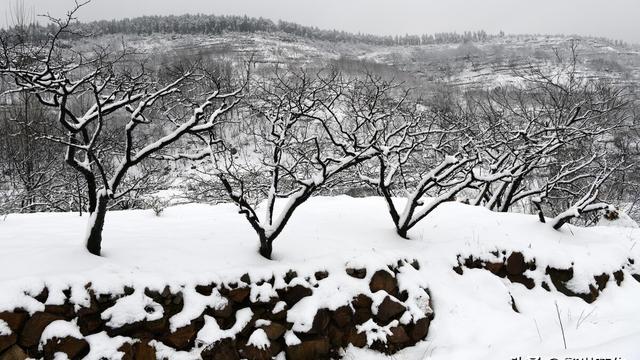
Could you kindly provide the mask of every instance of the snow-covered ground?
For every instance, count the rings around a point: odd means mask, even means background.
[[[48,213],[24,215],[10,215],[0,222],[0,311],[19,306],[35,306],[22,294],[26,291],[38,292],[44,282],[53,294],[69,287],[82,287],[90,281],[94,289],[121,289],[123,284],[142,286],[194,283],[234,277],[247,272],[254,278],[293,268],[301,275],[319,270],[344,271],[345,265],[371,268],[404,259],[417,259],[421,265],[418,278],[430,289],[435,317],[426,340],[391,357],[397,359],[505,359],[539,357],[543,359],[593,357],[640,359],[640,284],[630,275],[638,270],[628,263],[630,258],[640,261],[640,230],[632,228],[600,227],[582,228],[568,226],[557,232],[530,215],[492,213],[483,208],[447,202],[410,232],[411,241],[396,237],[382,198],[355,199],[341,196],[328,198],[314,198],[300,208],[274,245],[274,261],[268,261],[257,255],[257,238],[244,218],[229,203],[213,206],[194,204],[171,207],[156,217],[152,210],[112,212],[108,214],[104,232],[103,257],[95,257],[84,251],[82,242],[87,219],[71,213]],[[537,269],[526,274],[536,281],[536,287],[530,290],[481,269],[465,269],[461,276],[451,269],[458,264],[457,255],[490,256],[496,250],[521,251],[527,259],[536,259]],[[574,267],[574,278],[569,285],[574,291],[587,290],[595,275],[624,269],[625,280],[618,287],[612,277],[594,304],[588,304],[579,298],[565,296],[554,290],[548,292],[540,287],[547,265],[558,268]],[[370,351],[352,348],[345,353],[346,359],[382,359],[387,357]],[[558,315],[562,321],[567,347],[565,351]],[[512,310],[511,296],[520,312]]]

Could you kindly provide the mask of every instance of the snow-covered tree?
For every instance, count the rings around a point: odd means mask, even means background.
[[[346,116],[351,101],[346,94],[354,84],[333,71],[312,72],[303,70],[277,69],[271,73],[255,75],[249,85],[250,91],[245,97],[245,106],[222,131],[222,142],[208,141],[208,150],[214,169],[209,173],[220,181],[227,195],[238,207],[258,236],[260,244],[259,253],[266,258],[272,259],[273,242],[281,233],[297,208],[318,191],[331,185],[342,172],[372,157],[375,153],[372,144],[377,133],[370,131],[371,118]]]
[[[96,47],[93,51],[81,52],[68,49],[60,39],[68,33],[75,14],[84,4],[79,4],[63,19],[50,18],[55,27],[53,34],[43,43],[27,42],[7,31],[1,36],[0,75],[10,78],[15,85],[6,93],[28,93],[37,98],[42,104],[51,109],[51,123],[38,137],[63,146],[65,162],[82,176],[86,184],[90,217],[86,238],[86,247],[92,254],[101,255],[102,231],[109,203],[118,200],[149,179],[153,174],[143,172],[142,162],[155,157],[162,157],[162,153],[185,136],[208,134],[237,102],[238,89],[224,93],[222,89],[214,89],[204,94],[194,90],[206,75],[191,71],[177,75],[165,84],[158,84],[137,55],[124,48],[118,50]]]
[[[495,211],[523,210],[527,203],[536,209],[543,221],[543,205],[550,207],[550,212],[560,212],[570,204],[581,200],[592,184],[598,183],[599,189],[603,180],[598,174],[602,172],[604,164],[621,161],[611,158],[611,149],[607,140],[614,132],[627,126],[626,99],[622,90],[612,87],[605,83],[584,78],[579,75],[576,49],[572,46],[569,59],[559,59],[559,68],[551,72],[534,67],[521,74],[522,84],[489,91],[483,96],[467,99],[470,115],[476,119],[476,123],[471,129],[471,137],[480,134],[487,139],[487,146],[483,146],[484,168],[485,173],[507,172],[510,176],[481,186],[473,202]],[[616,165],[615,169],[620,170],[625,167]]]
[[[606,210],[611,211],[615,210],[615,206],[599,200],[599,190],[602,185],[614,171],[604,168],[602,172],[595,177],[595,180],[588,182],[588,189],[581,191],[584,195],[576,201],[570,205],[568,209],[560,213],[553,218],[551,222],[552,227],[556,230],[559,230],[564,224],[568,223],[571,219],[578,218],[586,214]],[[541,215],[541,219],[544,220],[544,219]]]
[[[353,109],[357,112],[367,112],[374,103],[379,114],[375,122],[379,133],[374,145],[377,152],[374,160],[360,166],[360,177],[368,184],[374,186],[386,201],[389,213],[399,235],[406,238],[409,230],[444,202],[451,201],[459,194],[477,185],[484,178],[473,172],[480,159],[477,148],[483,140],[469,138],[465,130],[468,126],[458,112],[441,113],[423,105],[398,83],[369,75],[366,82],[361,82],[357,88],[369,95],[364,96],[360,108]],[[505,175],[494,175],[495,180]]]

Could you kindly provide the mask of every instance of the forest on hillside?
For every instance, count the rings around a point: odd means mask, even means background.
[[[282,33],[309,39],[333,42],[362,43],[374,45],[392,46],[397,45],[418,45],[475,42],[481,42],[497,37],[506,36],[502,32],[495,35],[489,34],[483,30],[476,31],[450,32],[416,35],[410,34],[387,36],[359,33],[337,30],[328,30],[281,20],[275,21],[269,19],[244,16],[230,15],[196,14],[186,14],[182,15],[148,16],[87,22],[74,21],[72,25],[74,32],[63,35],[67,37],[73,37],[82,34],[96,36],[110,34],[129,34],[148,35],[158,33],[170,34],[211,35],[217,35],[227,32],[254,33],[260,32],[273,33]],[[31,37],[42,37],[56,29],[52,24],[42,25],[34,21],[28,25]]]

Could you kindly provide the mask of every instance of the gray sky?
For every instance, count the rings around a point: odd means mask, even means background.
[[[608,37],[640,44],[640,0],[426,0],[93,0],[79,15],[81,20],[107,19],[159,14],[209,13],[260,16],[276,20],[280,19],[323,28],[378,34],[415,34],[483,29],[492,34],[502,30],[508,33],[582,34]],[[26,5],[33,8],[36,13],[50,12],[59,15],[74,5],[72,0],[24,0]],[[0,0],[0,9],[4,14],[14,0]]]

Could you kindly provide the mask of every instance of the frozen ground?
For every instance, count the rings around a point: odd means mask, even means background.
[[[158,217],[150,211],[109,212],[104,235],[104,257],[94,257],[83,250],[82,241],[87,219],[74,214],[52,214],[10,215],[0,222],[0,311],[19,306],[34,307],[23,294],[30,289],[37,292],[44,282],[54,294],[68,287],[82,287],[89,282],[97,289],[114,289],[126,284],[137,286],[192,283],[236,276],[249,271],[253,278],[293,268],[301,273],[319,270],[344,271],[345,265],[375,267],[401,258],[418,259],[421,264],[418,281],[429,286],[436,315],[426,341],[390,357],[396,359],[508,359],[533,356],[545,358],[616,357],[628,360],[640,359],[640,284],[630,276],[637,270],[627,264],[630,257],[640,262],[640,229],[601,227],[584,229],[568,226],[559,233],[528,215],[492,213],[484,209],[456,203],[446,203],[410,232],[411,241],[396,237],[382,198],[353,199],[348,197],[313,198],[300,208],[274,246],[274,262],[257,256],[257,239],[245,219],[229,204],[213,206],[192,204],[168,208]],[[465,270],[462,276],[451,270],[457,263],[457,255],[489,256],[493,250],[521,251],[527,259],[535,258],[539,269],[529,274],[538,285],[532,290],[498,277],[485,270]],[[613,279],[592,305],[581,299],[543,290],[539,285],[545,279],[544,268],[548,265],[560,268],[573,266],[575,275],[570,285],[573,290],[585,290],[595,275],[619,270],[625,264],[625,280],[617,287]],[[382,359],[386,357],[366,350],[347,349],[346,359]],[[565,330],[567,351],[564,347],[556,304]],[[511,295],[521,312],[511,310]]]

